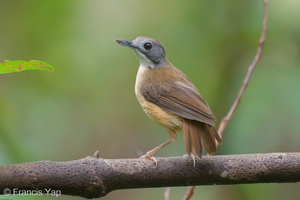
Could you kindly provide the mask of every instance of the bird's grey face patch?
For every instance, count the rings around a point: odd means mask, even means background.
[[[144,37],[138,37],[132,41],[132,47],[133,45],[136,49],[133,50],[138,51],[141,53],[148,59],[152,61],[155,65],[159,65],[163,62],[166,55],[165,56],[165,51],[162,45],[157,41],[150,38]]]

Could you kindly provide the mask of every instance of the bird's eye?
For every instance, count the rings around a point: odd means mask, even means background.
[[[150,43],[146,43],[145,42],[144,47],[146,50],[150,50],[152,48],[152,44]]]

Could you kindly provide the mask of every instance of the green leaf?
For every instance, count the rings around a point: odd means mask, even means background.
[[[19,60],[13,61],[7,60],[3,63],[0,63],[0,74],[6,73],[17,72],[25,70],[43,70],[54,71],[54,68],[48,64],[44,62],[36,60],[24,61]]]

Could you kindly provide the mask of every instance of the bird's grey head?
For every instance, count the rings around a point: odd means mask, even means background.
[[[141,36],[140,36],[135,39],[131,41],[121,40],[117,40],[115,41],[124,46],[130,47],[136,54],[139,60],[141,65],[146,65],[152,68],[163,66],[167,61],[165,51],[161,43],[155,39],[149,37]]]

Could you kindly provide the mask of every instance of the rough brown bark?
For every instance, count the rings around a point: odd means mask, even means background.
[[[264,154],[227,155],[221,156],[203,156],[201,159],[196,157],[196,165],[194,168],[192,159],[189,157],[179,157],[157,158],[158,164],[157,169],[151,160],[143,159],[104,159],[90,156],[79,160],[63,162],[41,161],[29,163],[17,164],[0,166],[0,194],[3,194],[6,187],[12,191],[16,188],[19,190],[34,190],[38,189],[44,192],[48,189],[59,190],[62,194],[79,196],[87,198],[94,198],[104,196],[113,190],[135,188],[159,187],[174,186],[237,184],[256,183],[269,183],[274,182],[283,183],[300,181],[300,153],[269,153]]]

